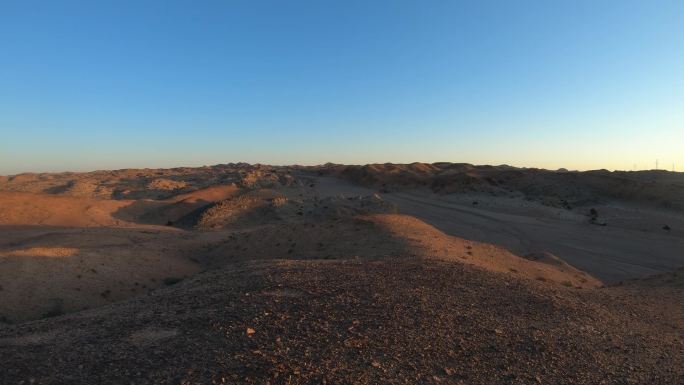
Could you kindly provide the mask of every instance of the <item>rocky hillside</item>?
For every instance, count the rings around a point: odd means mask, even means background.
[[[684,379],[684,325],[675,305],[653,306],[661,301],[645,293],[621,287],[586,291],[523,279],[462,264],[421,259],[382,258],[323,261],[285,261],[237,262],[136,299],[76,314],[0,328],[1,383],[138,384],[324,384],[396,384],[680,384]],[[671,301],[682,300],[682,288],[669,287]]]
[[[488,193],[501,196],[520,196],[554,206],[569,208],[578,205],[584,205],[619,200],[662,208],[684,210],[684,174],[664,171],[614,172],[599,170],[582,172],[562,170],[526,169],[503,166],[476,166],[468,164],[442,163],[427,164],[423,163],[399,164],[388,163],[359,166],[329,165],[316,168],[320,174],[336,176],[386,192],[417,188],[425,188],[437,193]]]

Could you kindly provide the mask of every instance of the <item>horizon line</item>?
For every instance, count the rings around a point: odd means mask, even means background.
[[[419,161],[409,162],[384,162],[362,163],[342,163],[330,162],[310,164],[302,163],[280,164],[274,164],[257,162],[253,163],[239,161],[235,162],[195,165],[186,165],[159,167],[139,167],[107,168],[80,170],[40,171],[23,171],[15,173],[0,174],[0,176],[9,177],[31,174],[84,174],[102,172],[111,172],[133,170],[168,170],[188,168],[195,169],[206,168],[210,168],[222,166],[236,166],[240,165],[247,166],[291,167],[305,167],[310,168],[330,166],[357,166],[386,165],[441,164],[466,165],[476,167],[505,167],[524,170],[539,170],[555,172],[593,172],[597,171],[618,172],[654,172],[652,171],[678,173],[674,167],[674,163],[672,170],[662,168],[640,169],[613,169],[603,168],[573,169],[561,167],[555,169],[542,167],[516,166],[509,164],[479,164],[464,162],[443,161],[431,162],[423,162]]]

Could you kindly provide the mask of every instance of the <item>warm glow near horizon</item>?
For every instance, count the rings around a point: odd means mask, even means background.
[[[264,7],[248,1],[188,3],[123,1],[105,4],[82,1],[47,3],[37,7],[16,0],[4,3],[0,12],[0,34],[6,36],[0,68],[0,175],[28,172],[83,171],[101,169],[190,166],[237,162],[276,164],[455,162],[546,168],[630,170],[659,169],[684,171],[684,1],[621,1],[580,1],[554,4],[534,1],[469,2],[355,1],[327,4],[314,1],[274,2]]]

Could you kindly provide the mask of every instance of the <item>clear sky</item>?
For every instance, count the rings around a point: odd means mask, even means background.
[[[286,164],[446,161],[573,169],[607,168],[612,169],[653,168],[657,157],[662,167],[684,169],[684,0],[461,1],[338,0],[284,1],[238,0],[202,1],[138,0],[58,1],[0,0],[0,173],[215,164],[241,161]]]

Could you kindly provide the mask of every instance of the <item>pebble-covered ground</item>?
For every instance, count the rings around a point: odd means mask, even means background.
[[[489,272],[468,265],[415,258],[387,258],[314,261],[266,261],[236,262],[138,298],[79,313],[0,328],[0,384],[454,384],[683,384],[684,380],[684,326],[681,277],[677,275],[626,286],[581,290]]]

